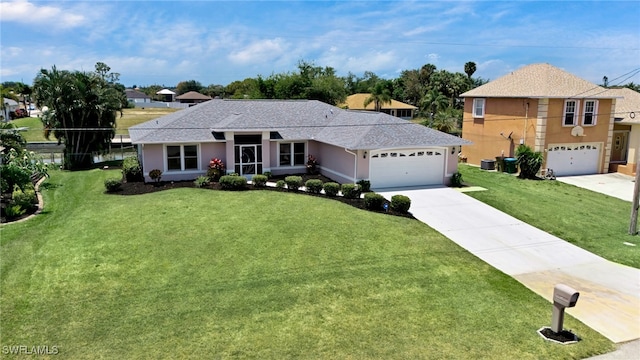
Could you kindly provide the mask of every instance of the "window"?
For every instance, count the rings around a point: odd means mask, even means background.
[[[196,170],[198,169],[198,145],[173,145],[166,147],[167,171],[173,171]]]
[[[305,157],[305,143],[301,142],[297,143],[279,143],[279,166],[297,166],[306,164]]]
[[[563,125],[566,126],[575,126],[576,124],[576,115],[577,103],[579,103],[575,100],[566,100],[565,102],[565,106],[563,120]]]
[[[474,99],[473,102],[473,117],[476,118],[484,118],[485,112],[485,99]]]
[[[597,116],[597,112],[598,102],[595,100],[586,100],[584,104],[583,117],[583,125],[592,126],[592,125],[596,125]]]

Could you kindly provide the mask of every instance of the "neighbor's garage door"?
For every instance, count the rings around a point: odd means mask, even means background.
[[[376,188],[400,187],[409,186],[434,185],[443,184],[445,155],[445,151],[441,149],[413,149],[409,150],[377,151],[371,151],[370,164],[370,175],[371,187]]]
[[[581,143],[577,144],[551,144],[547,150],[547,168],[553,169],[555,175],[564,176],[576,175],[593,174],[599,173],[601,143],[593,143],[589,144]]]

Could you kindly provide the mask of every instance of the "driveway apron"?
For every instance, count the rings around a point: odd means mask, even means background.
[[[407,195],[411,200],[411,212],[419,220],[427,224],[490,265],[511,276],[536,293],[551,301],[554,286],[559,283],[567,284],[581,293],[576,307],[566,309],[568,313],[616,343],[640,339],[640,270],[611,262],[536,228],[451,188],[425,188],[421,189],[392,189],[377,192],[388,199],[397,194]]]

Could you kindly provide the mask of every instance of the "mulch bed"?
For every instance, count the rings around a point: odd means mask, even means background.
[[[123,182],[122,186],[122,190],[112,193],[116,195],[136,195],[150,193],[179,188],[196,188],[194,181],[175,181],[173,182],[145,183],[143,182]],[[330,199],[344,203],[363,210],[373,211],[366,209],[363,198],[355,199],[347,199],[340,196],[334,197],[330,197],[320,194],[313,194],[302,191],[294,191],[302,196],[315,196]],[[279,189],[272,187],[255,187],[249,184],[246,191],[266,191],[289,192],[295,192],[285,189]],[[406,213],[394,212],[391,208],[389,203],[388,211],[381,210],[374,212],[385,213],[391,215],[405,217],[415,219],[411,213]],[[321,175],[303,175],[295,174],[303,178],[303,183],[310,179],[319,179],[325,182],[329,182],[333,180]],[[222,191],[220,187],[219,183],[215,182],[208,185],[205,189],[218,190]],[[276,182],[277,180],[284,179],[287,175],[272,177],[268,182]]]

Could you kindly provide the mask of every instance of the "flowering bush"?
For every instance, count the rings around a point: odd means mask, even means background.
[[[306,165],[307,173],[310,174],[316,174],[318,173],[317,166],[319,165],[316,159],[313,155],[308,155],[308,160]]]
[[[209,169],[207,172],[207,176],[209,177],[211,181],[218,181],[225,171],[225,166],[221,159],[216,158],[212,158],[210,161],[209,165]]]

